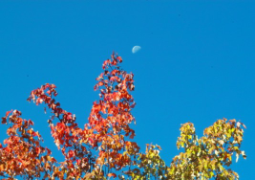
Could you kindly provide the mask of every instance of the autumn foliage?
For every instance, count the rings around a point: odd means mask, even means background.
[[[181,153],[173,158],[170,165],[166,165],[159,155],[161,148],[157,145],[147,145],[146,152],[140,152],[140,149],[136,142],[132,141],[135,135],[135,131],[129,126],[136,121],[130,111],[135,107],[135,100],[130,93],[134,90],[134,76],[132,73],[128,74],[119,65],[122,61],[121,57],[113,53],[110,59],[105,60],[103,64],[103,71],[98,77],[94,90],[99,91],[99,100],[94,102],[87,123],[82,127],[78,126],[75,115],[63,109],[60,104],[54,99],[57,95],[56,86],[53,84],[46,84],[37,89],[33,90],[29,96],[28,101],[33,101],[36,105],[45,104],[47,108],[43,111],[50,111],[51,115],[48,122],[53,139],[59,150],[66,159],[62,162],[57,162],[53,156],[50,149],[43,146],[43,141],[39,132],[33,129],[33,120],[26,120],[21,117],[21,112],[17,110],[8,111],[2,119],[2,124],[9,125],[7,131],[8,138],[4,140],[2,144],[0,142],[0,177],[3,179],[14,179],[20,177],[27,179],[100,179],[139,179],[143,180],[150,179],[162,179],[166,180],[185,179],[238,179],[238,174],[228,168],[232,162],[233,155],[236,155],[236,162],[240,155],[246,159],[245,152],[239,149],[242,141],[244,124],[235,120],[229,120],[224,119],[216,121],[213,125],[205,129],[203,137],[198,138],[192,123],[183,124],[180,129],[181,133],[177,141],[177,148],[185,148]]]

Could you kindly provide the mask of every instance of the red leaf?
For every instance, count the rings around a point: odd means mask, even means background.
[[[103,86],[104,84],[101,80],[98,84],[98,86]]]
[[[11,112],[12,114],[13,110],[9,110],[11,111],[7,111],[5,117],[8,117]]]
[[[10,144],[12,142],[8,139],[5,139],[4,142],[4,144]]]
[[[75,156],[75,151],[71,150],[68,152],[68,157],[71,158]]]
[[[35,149],[37,157],[39,155],[41,151],[40,147],[36,147]]]
[[[57,162],[56,159],[52,157],[51,160],[52,163],[56,163]]]
[[[47,148],[45,148],[47,152],[47,155],[50,155],[51,154],[51,150]]]
[[[6,117],[2,117],[2,124],[6,124],[7,122],[7,121]]]
[[[79,158],[78,160],[76,160],[77,165],[80,165],[81,161]]]
[[[36,100],[36,105],[38,105],[42,103],[43,101],[43,99],[39,98]]]
[[[110,61],[112,60],[108,59],[104,61],[103,65],[103,69],[108,68],[108,65],[112,62]]]
[[[122,58],[119,56],[117,58],[121,64],[122,61]]]

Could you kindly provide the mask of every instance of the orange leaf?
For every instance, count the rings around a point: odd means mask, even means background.
[[[116,175],[115,173],[110,173],[109,172],[108,177],[114,177],[115,179]]]
[[[6,116],[4,117],[8,117],[8,115],[14,110],[11,110],[6,112]]]

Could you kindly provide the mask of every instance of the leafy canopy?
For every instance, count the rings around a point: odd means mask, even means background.
[[[119,65],[122,61],[121,57],[113,53],[110,59],[105,60],[103,64],[103,71],[98,77],[94,90],[99,91],[99,100],[94,102],[87,122],[83,128],[79,127],[74,114],[63,109],[60,104],[54,99],[57,95],[56,86],[53,84],[46,84],[32,91],[27,101],[33,101],[36,105],[45,104],[44,111],[50,110],[51,114],[50,118],[48,122],[52,136],[56,145],[66,160],[62,162],[57,162],[53,156],[50,149],[43,146],[43,140],[39,132],[33,129],[34,121],[21,118],[21,112],[17,110],[8,111],[2,119],[2,124],[9,125],[7,131],[8,138],[3,141],[3,144],[0,143],[0,176],[4,179],[14,179],[19,176],[25,179],[82,179],[86,180],[107,179],[132,179],[136,180],[159,179],[165,180],[192,179],[237,179],[239,178],[237,173],[228,168],[231,164],[233,155],[235,155],[237,162],[240,155],[244,158],[246,158],[245,152],[239,149],[243,138],[243,130],[244,124],[233,119],[228,121],[227,119],[218,120],[211,126],[204,130],[204,136],[200,138],[196,136],[194,125],[191,123],[182,124],[180,130],[181,134],[177,141],[177,148],[184,148],[184,151],[174,157],[170,165],[166,165],[159,155],[161,148],[157,145],[147,144],[145,153],[141,152],[139,147],[136,142],[132,141],[135,135],[135,131],[129,126],[135,120],[131,112],[135,105],[134,99],[130,93],[134,90],[134,75],[123,70]]]

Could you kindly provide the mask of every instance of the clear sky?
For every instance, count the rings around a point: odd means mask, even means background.
[[[203,129],[213,124],[216,120],[224,117],[230,119],[235,118],[246,124],[242,149],[246,151],[248,157],[246,161],[240,158],[238,163],[233,162],[232,168],[239,173],[241,179],[255,179],[254,170],[255,157],[254,153],[255,101],[255,20],[255,1],[156,1],[60,1],[28,1],[18,2],[1,0],[0,5],[0,100],[0,114],[4,117],[6,110],[17,109],[23,112],[22,118],[31,119],[36,123],[34,129],[39,130],[45,141],[44,145],[50,147],[58,160],[62,158],[53,143],[47,121],[50,114],[43,114],[43,106],[37,107],[33,104],[26,101],[30,91],[48,82],[56,84],[59,95],[57,99],[63,108],[75,114],[81,128],[86,123],[92,106],[92,102],[98,99],[98,92],[93,91],[96,77],[100,74],[103,61],[109,57],[114,49],[123,59],[122,68],[135,74],[135,81],[136,89],[133,95],[137,103],[133,113],[138,123],[134,127],[137,135],[135,139],[144,151],[146,142],[158,144],[163,148],[161,155],[168,164],[177,153],[176,142],[181,124],[189,121],[194,123],[198,135],[202,135]],[[143,48],[138,52],[132,55],[131,50],[134,45],[139,45]],[[4,129],[2,124],[0,130],[0,137],[6,137]]]

